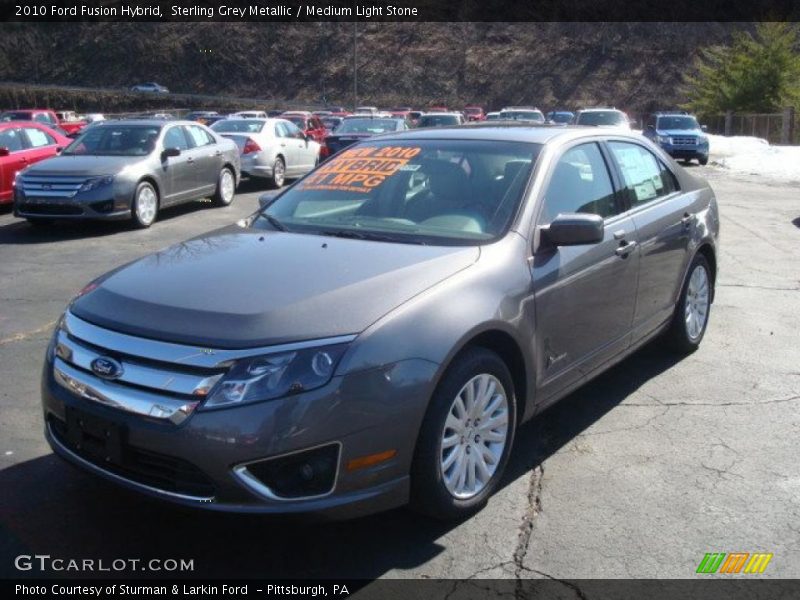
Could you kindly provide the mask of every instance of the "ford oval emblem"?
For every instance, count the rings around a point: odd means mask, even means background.
[[[119,378],[123,373],[123,365],[118,361],[109,357],[98,357],[91,362],[90,366],[93,373],[99,377],[104,379],[111,380]]]

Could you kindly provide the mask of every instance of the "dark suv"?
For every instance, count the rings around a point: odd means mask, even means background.
[[[696,158],[700,165],[708,164],[709,150],[709,141],[705,133],[705,126],[701,126],[695,117],[686,113],[666,112],[659,112],[649,116],[646,122],[643,134],[654,142],[658,144],[672,157],[683,160],[687,163]]]

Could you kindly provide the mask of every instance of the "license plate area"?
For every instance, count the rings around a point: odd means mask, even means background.
[[[66,415],[67,437],[71,445],[79,452],[90,456],[101,462],[107,462],[122,465],[124,458],[125,427],[112,421],[67,406]]]

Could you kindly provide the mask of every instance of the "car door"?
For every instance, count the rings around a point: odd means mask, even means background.
[[[41,128],[31,126],[22,128],[27,144],[28,149],[25,153],[28,158],[29,163],[33,164],[42,160],[55,156],[57,153],[56,149],[58,146],[57,140]]]
[[[214,193],[222,166],[222,151],[214,138],[198,125],[185,125],[192,148],[188,151],[193,159],[197,186],[196,193],[200,195]]]
[[[611,141],[607,144],[613,161],[618,169],[632,218],[637,229],[640,246],[641,263],[634,320],[634,340],[648,334],[672,316],[689,258],[690,245],[696,222],[695,213],[702,208],[702,201],[697,195],[683,193],[679,188],[679,181],[662,160],[642,144],[631,141]]]
[[[197,187],[194,166],[194,160],[190,153],[190,145],[184,128],[179,125],[168,126],[164,134],[162,142],[162,150],[173,148],[180,150],[180,155],[172,157],[166,157],[162,154],[160,158],[161,164],[163,186],[161,202],[162,206],[173,204],[191,197],[192,191]]]
[[[17,173],[29,165],[29,160],[25,153],[26,142],[20,128],[13,127],[0,130],[0,148],[6,149],[9,153],[5,156],[0,156],[0,203],[7,203],[13,201],[13,183]]]
[[[292,161],[291,166],[287,161],[287,176],[296,176],[304,174],[312,169],[315,161],[315,153],[306,140],[306,134],[298,127],[293,123],[288,121],[284,123],[289,137],[284,140],[287,148],[291,148],[291,153]]]
[[[635,303],[639,260],[634,222],[625,215],[621,197],[612,182],[612,172],[599,143],[583,142],[566,149],[552,165],[540,204],[536,227],[545,229],[558,214],[583,213],[598,214],[604,218],[604,239],[599,243],[574,246],[554,247],[541,242],[532,257],[531,268],[535,298],[536,338],[535,342],[539,388],[542,400],[577,382],[608,360],[628,348]]]

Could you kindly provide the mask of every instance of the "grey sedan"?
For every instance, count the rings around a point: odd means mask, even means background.
[[[285,119],[237,118],[218,121],[211,126],[212,130],[221,135],[234,141],[239,149],[241,157],[241,167],[243,174],[254,177],[267,179],[276,188],[283,187],[285,179],[303,176],[315,167],[319,159],[320,145],[308,137],[293,123]]]
[[[444,518],[461,518],[480,508],[499,485],[519,425],[650,341],[678,352],[693,352],[703,340],[714,295],[719,217],[713,190],[642,136],[615,130],[492,124],[405,132],[370,138],[342,151],[291,187],[264,200],[265,206],[248,220],[141,259],[91,282],[68,307],[47,350],[42,386],[46,436],[56,453],[80,467],[136,491],[183,504],[216,510],[265,513],[316,512],[348,517],[411,503],[418,511]]]
[[[201,124],[186,121],[134,120],[96,123],[66,148],[61,155],[34,165],[18,174],[15,184],[14,210],[16,215],[25,218],[34,225],[48,223],[56,219],[132,219],[139,227],[149,227],[155,220],[161,208],[210,196],[218,206],[227,206],[233,201],[240,174],[240,156],[235,143],[218,135]]]

